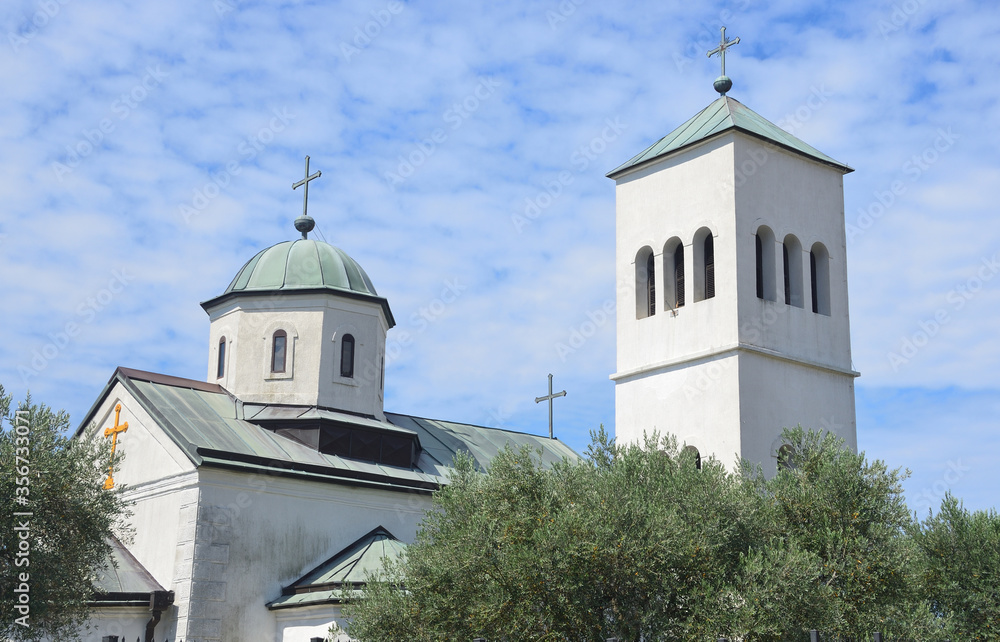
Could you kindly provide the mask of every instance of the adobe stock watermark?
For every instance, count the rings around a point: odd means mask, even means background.
[[[824,84],[810,86],[810,95],[792,112],[779,119],[776,124],[781,128],[790,133],[794,134],[818,112],[823,108],[834,95],[826,89]]]
[[[71,0],[41,0],[38,4],[39,8],[31,17],[27,24],[16,32],[8,32],[7,36],[9,44],[15,54],[33,39],[38,36],[43,29],[48,26],[53,19],[61,13],[63,6],[68,4]]]
[[[742,186],[766,164],[773,153],[778,151],[777,146],[765,141],[760,141],[761,148],[751,147],[747,152],[744,158],[738,161],[734,173],[723,177],[717,182],[718,189],[724,193]],[[834,94],[826,89],[825,85],[811,86],[809,96],[803,101],[791,112],[782,117],[777,124],[784,130],[794,134],[819,111],[825,106]]]
[[[576,174],[583,173],[601,156],[608,150],[610,145],[619,139],[628,126],[622,123],[619,117],[606,119],[601,133],[572,152],[569,159],[570,166],[573,171],[563,170],[553,178],[545,182],[544,188],[533,196],[525,197],[524,201],[510,216],[512,224],[518,233],[522,233],[524,228],[540,217],[564,192],[567,187],[573,184]]]
[[[918,322],[918,329],[909,335],[901,338],[898,350],[887,353],[887,359],[893,371],[898,372],[901,367],[910,363],[930,342],[947,325],[953,320],[953,313],[961,310],[982,291],[985,286],[1000,272],[1000,251],[989,257],[984,257],[973,275],[963,282],[958,284],[947,293],[945,300],[950,305],[940,307],[930,316]]]
[[[882,218],[897,201],[899,197],[907,193],[910,186],[918,181],[961,138],[949,128],[939,128],[935,139],[920,152],[913,155],[903,163],[900,170],[905,180],[895,179],[885,190],[874,190],[872,200],[865,206],[858,208],[854,223],[846,223],[846,237],[849,242],[861,236],[873,227],[876,221]]]
[[[402,13],[406,5],[397,0],[390,0],[383,9],[371,10],[370,14],[373,18],[362,25],[357,25],[354,30],[353,45],[343,41],[340,42],[340,50],[346,62],[350,62],[352,58],[358,55],[372,44],[392,22],[394,17]]]
[[[383,177],[388,187],[393,191],[416,173],[419,168],[425,165],[441,145],[447,141],[450,133],[457,131],[476,112],[481,108],[482,104],[494,95],[501,84],[491,77],[480,79],[476,88],[462,99],[452,104],[442,115],[442,119],[449,129],[437,128],[428,136],[411,143],[412,150],[407,153],[398,155],[395,171],[385,171]]]
[[[545,14],[550,29],[554,31],[576,13],[578,7],[584,4],[587,0],[561,0],[555,8],[547,10]]]
[[[401,356],[406,347],[410,347],[414,342],[416,337],[424,332],[434,323],[441,319],[452,305],[468,290],[469,284],[458,277],[445,279],[439,295],[421,307],[408,318],[409,324],[406,328],[398,329],[386,343],[384,359],[386,364],[390,364]],[[371,368],[366,368],[364,375],[367,381],[372,381],[381,375],[381,370],[375,368],[373,364]]]
[[[127,92],[123,93],[110,104],[111,117],[102,118],[93,128],[83,128],[79,141],[66,145],[66,155],[62,161],[54,161],[51,167],[56,179],[61,182],[66,175],[71,173],[88,157],[92,155],[121,122],[125,120],[144,102],[148,99],[154,89],[158,88],[169,75],[160,65],[146,67],[146,74]]]
[[[236,151],[240,158],[229,161],[220,170],[210,174],[210,180],[194,190],[190,201],[179,205],[179,212],[185,223],[189,223],[191,218],[202,213],[230,184],[233,178],[241,173],[243,163],[252,161],[274,141],[277,134],[284,132],[296,117],[286,108],[272,109],[272,116],[266,125],[236,145]]]
[[[892,5],[892,10],[888,18],[880,18],[877,23],[878,30],[884,40],[888,40],[890,34],[900,31],[926,4],[926,0],[904,0],[901,2],[897,2]]]
[[[929,487],[923,488],[913,500],[914,512],[930,511],[937,507],[948,491],[956,485],[972,470],[971,466],[965,465],[960,458],[958,461],[949,460],[946,465],[946,469],[942,476]]]
[[[29,363],[18,365],[18,373],[26,387],[31,378],[41,374],[53,360],[57,358],[83,330],[88,325],[92,324],[99,314],[109,306],[125,289],[135,277],[122,268],[113,270],[106,286],[83,300],[77,307],[73,316],[57,331],[48,333],[49,342],[33,351]]]
[[[11,544],[7,547],[7,555],[13,558],[13,564],[17,571],[12,573],[14,600],[13,609],[20,616],[13,619],[16,624],[26,628],[30,628],[30,603],[31,599],[30,572],[32,534],[31,519],[34,515],[30,509],[31,461],[31,435],[32,431],[27,410],[17,410],[14,414],[14,421],[12,426],[15,455],[11,463],[15,486],[12,527]]]
[[[689,402],[710,391],[736,363],[734,359],[725,358],[712,361],[704,367],[697,370],[697,374],[689,375],[684,384],[682,391]],[[745,322],[741,325],[739,334],[741,343],[747,343],[753,345],[762,345],[769,330],[792,306],[781,303],[767,301],[761,316]]]
[[[586,312],[586,320],[569,328],[565,340],[556,343],[554,347],[557,355],[563,363],[568,357],[584,346],[602,328],[615,319],[616,303],[614,299],[608,299],[599,307]]]

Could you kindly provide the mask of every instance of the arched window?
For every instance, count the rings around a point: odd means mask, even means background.
[[[755,235],[756,292],[758,298],[773,301],[777,300],[775,273],[775,241],[773,233],[767,226],[761,226]]]
[[[655,303],[655,260],[652,249],[647,246],[639,250],[636,257],[635,266],[636,276],[635,280],[636,294],[636,318],[640,319],[655,315],[656,310]]]
[[[804,307],[803,290],[802,249],[798,239],[793,235],[787,235],[782,245],[784,284],[784,299],[786,304],[801,308]]]
[[[695,233],[693,241],[694,301],[701,301],[715,296],[714,239],[711,230],[707,228],[701,228]]]
[[[664,290],[663,294],[665,309],[676,309],[684,306],[685,298],[684,246],[679,238],[673,237],[664,244],[663,256]]]
[[[704,245],[705,267],[705,299],[712,298],[715,296],[715,277],[714,248],[714,238],[711,234],[705,237]]]
[[[353,378],[354,374],[355,348],[355,340],[352,334],[345,334],[342,339],[341,346],[340,373],[341,377]]]
[[[796,467],[794,455],[795,455],[794,448],[788,444],[784,444],[777,450],[777,466],[779,470],[790,470]]]
[[[221,378],[224,376],[225,366],[226,341],[225,337],[221,337],[219,342],[218,351],[217,374],[217,378]]]
[[[699,450],[695,447],[691,445],[686,445],[682,451],[682,455],[687,455],[693,458],[697,471],[702,469],[702,462]]]
[[[656,314],[655,299],[655,262],[654,257],[651,253],[647,260],[646,267],[646,272],[648,296],[648,316],[652,316]]]
[[[286,370],[287,334],[284,330],[278,330],[273,334],[272,345],[272,373],[284,373]]]
[[[831,314],[829,264],[829,255],[824,245],[817,242],[812,247],[810,254],[810,278],[812,305],[812,312],[829,316]]]
[[[684,261],[684,248],[682,244],[678,243],[673,259],[673,269],[675,293],[674,304],[675,308],[683,307],[685,303],[685,284]]]

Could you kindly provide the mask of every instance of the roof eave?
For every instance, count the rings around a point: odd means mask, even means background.
[[[618,168],[606,174],[607,178],[615,180],[625,175],[648,167],[687,150],[715,139],[731,131],[736,131],[762,141],[773,146],[837,170],[846,175],[856,170],[847,165],[829,161],[804,152],[770,138],[737,125],[733,125],[710,135],[635,164]]]
[[[362,293],[351,290],[346,290],[327,286],[310,288],[269,290],[245,290],[228,292],[200,303],[201,307],[209,314],[212,308],[236,298],[250,296],[265,296],[269,294],[279,293],[283,295],[306,295],[327,294],[352,299],[375,303],[379,304],[383,311],[389,328],[393,328],[396,324],[392,313],[386,298],[380,296]]]

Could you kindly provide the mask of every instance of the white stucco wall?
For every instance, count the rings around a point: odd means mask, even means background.
[[[381,524],[404,542],[413,541],[419,523],[430,504],[429,496],[260,475],[248,475],[214,468],[199,469],[201,490],[189,609],[180,608],[178,635],[184,639],[238,641],[261,638],[261,631],[278,632],[277,612],[267,610],[265,604],[280,596],[281,589]],[[282,611],[284,626],[300,626],[291,611]]]
[[[235,297],[210,310],[210,328],[207,381],[219,384],[245,402],[275,403],[330,407],[374,416],[384,420],[382,371],[388,325],[380,304],[327,294],[299,294],[280,292],[254,296]],[[279,328],[287,333],[286,366],[284,373],[271,373],[272,337]],[[355,339],[355,361],[354,376],[350,378],[340,376],[341,337],[350,333]],[[217,377],[219,345],[222,338],[227,340],[224,377]]]
[[[616,382],[616,436],[627,443],[640,440],[644,431],[663,430],[730,465],[740,455],[773,470],[772,444],[784,425],[834,430],[856,449],[856,432],[850,340],[842,177],[841,171],[732,131],[616,179],[617,372],[610,377]],[[812,313],[808,251],[819,241],[829,253],[830,315]],[[702,227],[711,231],[715,242],[715,298],[696,301],[696,257],[701,249],[695,238]],[[684,245],[686,304],[672,311],[664,301],[672,271],[663,258],[665,245],[676,236]],[[755,233],[760,225],[768,226],[777,240],[763,249],[774,257],[773,289],[777,302],[757,298]],[[647,245],[655,256],[656,314],[646,317],[637,301],[644,298],[636,277],[636,255]],[[802,246],[789,263],[801,269],[801,307],[785,304],[782,241],[791,233]]]
[[[275,642],[308,642],[315,637],[326,638],[332,622],[337,624],[341,631],[347,630],[348,622],[342,614],[341,605],[323,605],[286,610],[274,611],[277,624],[277,631],[274,638]],[[350,636],[342,632],[332,638],[332,642],[351,642]]]
[[[79,642],[102,642],[105,636],[117,636],[121,642],[131,642],[145,639],[146,624],[151,620],[151,614],[148,608],[138,607],[93,608],[85,627],[79,631]],[[166,640],[175,640],[176,621],[172,614],[164,613],[154,629],[154,641],[159,642]],[[63,642],[44,638],[39,642]]]
[[[84,438],[107,440],[103,430],[114,425],[116,405],[121,404],[120,422],[129,424],[127,431],[118,434],[116,452],[123,455],[119,469],[114,475],[115,486],[125,486],[125,499],[130,502],[131,515],[127,523],[132,527],[133,539],[125,545],[133,555],[165,589],[171,590],[177,574],[179,543],[184,537],[185,529],[193,528],[193,512],[184,508],[195,505],[197,498],[197,475],[191,462],[120,383],[115,385],[94,415],[94,426],[85,431]]]

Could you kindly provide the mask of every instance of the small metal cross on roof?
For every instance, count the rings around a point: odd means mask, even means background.
[[[557,393],[553,393],[553,375],[548,373],[548,396],[536,397],[535,402],[539,403],[543,401],[548,401],[549,409],[549,438],[553,438],[553,400],[556,398],[566,396],[566,390]]]
[[[295,222],[295,228],[302,233],[303,239],[307,239],[307,233],[313,229],[314,223],[311,218],[307,216],[308,194],[309,182],[321,176],[321,170],[310,176],[309,172],[310,156],[305,156],[305,178],[293,184],[292,189],[296,189],[301,186],[304,186],[303,214]]]
[[[724,25],[721,29],[721,35],[719,47],[707,52],[707,56],[710,57],[716,54],[720,54],[721,64],[721,76],[715,82],[715,88],[720,94],[724,95],[732,87],[732,82],[726,77],[725,60],[726,50],[730,47],[741,42],[739,37],[728,41],[725,34],[726,28]]]

